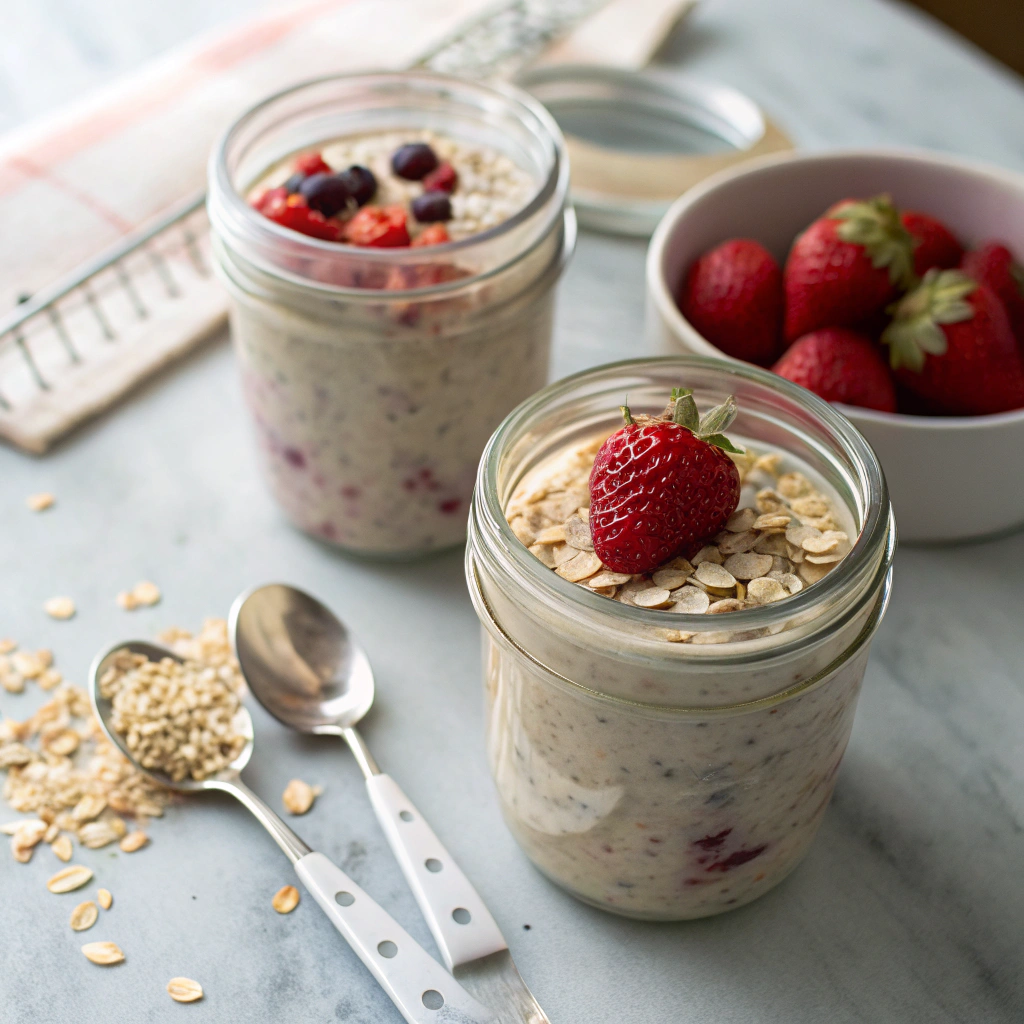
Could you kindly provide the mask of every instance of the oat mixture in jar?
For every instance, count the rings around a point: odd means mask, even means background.
[[[784,878],[807,852],[829,800],[852,724],[871,637],[885,607],[894,537],[883,477],[869,448],[841,417],[812,396],[757,370],[688,357],[635,361],[591,371],[548,388],[509,417],[492,440],[481,464],[467,559],[468,582],[483,626],[489,759],[506,821],[525,852],[544,873],[584,901],[629,916],[668,920],[716,914],[754,899]],[[736,457],[744,478],[737,506],[705,546],[640,574],[616,572],[591,551],[586,479],[597,446],[621,424],[615,409],[628,391],[631,406],[657,414],[670,387],[690,385],[704,408],[735,392],[740,412],[730,436],[760,459]]]
[[[356,553],[400,558],[451,546],[462,541],[479,454],[503,414],[543,384],[548,370],[555,286],[574,245],[574,221],[566,208],[567,170],[560,133],[543,108],[518,91],[422,73],[341,76],[289,90],[253,109],[229,131],[211,164],[210,207],[218,269],[232,296],[232,333],[266,476],[276,500],[299,528]]]

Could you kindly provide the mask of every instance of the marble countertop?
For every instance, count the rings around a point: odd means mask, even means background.
[[[259,482],[230,349],[213,344],[39,461],[0,449],[0,634],[53,649],[67,677],[81,684],[94,651],[119,638],[225,614],[236,592],[262,579],[289,579],[329,601],[361,637],[378,675],[378,702],[365,727],[368,741],[474,880],[503,928],[524,976],[555,1024],[1010,1024],[1024,1019],[1024,760],[1020,582],[1024,575],[1024,535],[958,548],[900,550],[893,603],[874,645],[854,732],[831,807],[809,857],[790,879],[751,906],[704,922],[656,926],[621,920],[575,902],[534,872],[501,823],[483,753],[478,630],[456,553],[404,567],[351,562],[287,528]],[[177,806],[152,827],[153,845],[128,859],[110,848],[81,855],[114,894],[114,908],[87,939],[113,939],[128,952],[125,965],[104,971],[86,962],[66,921],[72,903],[45,893],[44,881],[59,865],[45,849],[26,867],[0,856],[0,1017],[11,1024],[109,1024],[175,1021],[388,1024],[401,1019],[309,898],[286,918],[272,912],[269,896],[292,879],[290,867],[256,822],[227,798],[212,796]],[[956,151],[1024,170],[1024,83],[958,39],[899,5],[872,0],[708,0],[663,51],[664,62],[737,86],[759,100],[803,147],[904,142]],[[207,26],[254,7],[242,0],[150,6],[115,0],[45,0],[5,17],[0,125],[9,126]],[[376,825],[352,759],[336,741],[300,739],[257,712],[258,747],[246,780],[274,803],[292,776],[323,784],[326,791],[297,829],[386,905],[428,949],[431,939]],[[562,290],[554,365],[557,376],[611,359],[643,354],[643,244],[585,233]],[[129,617],[113,603],[116,592],[145,577],[161,584],[163,603]],[[186,1008],[170,1003],[163,987],[171,975],[195,976],[206,988],[205,1001]],[[73,594],[80,611],[69,623],[53,623],[40,611],[44,599]],[[57,494],[58,507],[38,517],[24,509],[25,495],[42,489]],[[0,711],[24,718],[38,697],[0,694]]]

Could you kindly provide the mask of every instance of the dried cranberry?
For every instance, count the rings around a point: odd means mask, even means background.
[[[294,169],[296,172],[308,176],[319,173],[332,173],[333,169],[330,165],[325,162],[319,152],[313,152],[302,155],[295,160]]]
[[[326,217],[334,217],[346,207],[350,198],[350,193],[344,181],[337,174],[317,173],[306,178],[300,185],[298,191],[306,200],[309,207],[320,212]]]
[[[354,165],[339,173],[338,177],[343,180],[357,206],[362,207],[374,197],[377,189],[377,181],[371,170],[361,165]]]
[[[424,229],[411,243],[413,247],[424,247],[446,243],[450,241],[450,237],[444,225],[439,223],[435,223]]]
[[[270,203],[265,202],[261,208],[261,212],[276,223],[309,236],[331,241],[339,241],[341,237],[341,230],[337,223],[327,220],[321,212],[309,209],[301,195],[292,195],[283,200],[278,195]]]
[[[458,184],[458,175],[454,168],[449,162],[445,161],[423,178],[423,186],[425,191],[440,191],[452,194]]]
[[[437,156],[428,144],[420,142],[403,145],[392,155],[392,169],[397,176],[409,180],[419,180],[423,178],[437,167],[439,162]]]
[[[448,193],[435,191],[424,193],[413,200],[411,205],[412,211],[417,220],[422,223],[441,222],[450,220],[452,216],[451,203]]]
[[[287,179],[283,186],[289,194],[294,194],[299,192],[301,184],[308,176],[301,172],[296,172]]]
[[[345,240],[351,244],[359,246],[384,247],[395,247],[408,246],[410,242],[406,212],[401,206],[384,207],[364,206],[345,225],[344,234]]]

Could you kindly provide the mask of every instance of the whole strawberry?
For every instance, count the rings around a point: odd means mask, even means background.
[[[988,241],[978,248],[965,254],[960,267],[968,276],[991,289],[1002,301],[1008,313],[1011,325],[1019,344],[1024,348],[1024,267],[1017,263],[1009,249],[999,241]]]
[[[963,247],[949,229],[938,219],[922,212],[908,210],[901,213],[901,222],[913,238],[914,243],[913,256],[914,273],[918,277],[922,277],[931,268],[948,269],[958,267],[963,255]]]
[[[785,302],[784,338],[788,344],[810,331],[829,326],[854,326],[873,317],[894,300],[900,290],[913,282],[913,239],[901,222],[899,214],[887,196],[879,196],[866,201],[846,200],[834,206],[796,238],[783,271]]]
[[[633,418],[627,406],[621,406],[625,425],[605,441],[596,457],[590,478],[591,502],[589,520],[595,551],[604,565],[615,572],[638,573],[650,572],[679,554],[692,554],[719,531],[740,502],[740,479],[735,465],[726,452],[739,452],[722,433],[736,416],[736,404],[732,397],[700,418],[690,389],[672,389],[671,416]]]
[[[990,288],[975,281],[959,270],[930,270],[918,287],[894,306],[894,319],[881,338],[890,347],[890,361],[899,382],[938,412],[955,415],[985,415],[1024,407],[1024,363],[1012,331],[1004,305]]]
[[[703,337],[728,355],[754,363],[767,366],[778,356],[783,306],[782,276],[777,262],[763,246],[751,239],[732,239],[703,254],[690,267],[678,296],[679,309]]]
[[[871,339],[846,328],[825,328],[805,335],[796,341],[772,368],[775,373],[810,390],[827,401],[889,412],[897,411],[895,387],[889,369],[879,348]]]

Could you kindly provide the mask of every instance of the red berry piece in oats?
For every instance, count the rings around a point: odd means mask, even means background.
[[[648,573],[676,556],[695,553],[705,542],[719,532],[738,504],[741,486],[737,469],[727,452],[739,452],[722,433],[736,416],[736,405],[732,397],[700,418],[690,389],[673,389],[671,416],[633,418],[627,406],[621,407],[626,425],[607,439],[596,456],[590,478],[591,503],[589,521],[595,551],[604,566],[617,572]]]
[[[406,211],[400,206],[381,207],[365,206],[356,213],[346,224],[344,230],[345,241],[352,245],[374,247],[395,247],[408,246],[411,240],[408,229]]]
[[[444,161],[422,179],[425,192],[440,191],[448,193],[454,192],[458,182],[458,175],[451,163]]]
[[[330,173],[334,170],[330,165],[325,162],[319,152],[313,152],[301,155],[295,160],[294,167],[295,172],[308,176],[319,173]]]
[[[424,247],[446,243],[451,240],[447,230],[444,225],[440,223],[436,223],[431,225],[423,230],[411,243],[413,247]]]

